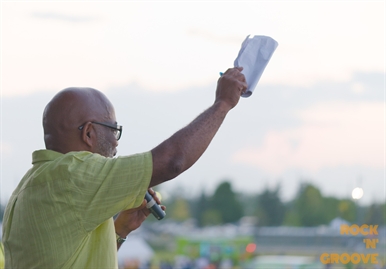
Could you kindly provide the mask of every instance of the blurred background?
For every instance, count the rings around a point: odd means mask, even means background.
[[[151,217],[133,235],[119,252],[121,267],[191,268],[381,268],[385,263],[385,23],[385,1],[352,1],[222,2],[135,2],[41,1],[37,2],[1,2],[1,148],[0,199],[2,211],[18,182],[30,166],[32,150],[44,148],[41,118],[44,107],[59,90],[72,86],[92,87],[104,92],[115,106],[117,119],[124,127],[117,155],[126,155],[150,150],[185,125],[212,104],[219,72],[232,66],[246,35],[268,35],[280,43],[251,97],[241,99],[238,106],[232,110],[207,151],[195,165],[178,178],[157,187],[167,210],[167,217],[160,222]],[[357,253],[378,254],[379,263],[322,264],[319,258],[322,253]],[[340,235],[341,224],[379,225],[376,237]],[[379,239],[376,248],[366,248],[363,239]]]

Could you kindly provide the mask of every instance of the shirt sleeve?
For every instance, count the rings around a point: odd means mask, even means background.
[[[86,153],[80,153],[74,156],[73,160],[69,166],[70,182],[70,200],[83,223],[84,228],[88,231],[95,229],[100,224],[113,216],[123,210],[138,207],[143,201],[145,193],[149,186],[152,173],[152,157],[151,152],[150,152],[115,158],[106,158],[98,154]]]

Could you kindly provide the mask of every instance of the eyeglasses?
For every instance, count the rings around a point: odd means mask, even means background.
[[[122,132],[123,127],[120,125],[107,123],[103,123],[99,122],[91,121],[91,123],[101,125],[109,128],[114,129],[114,134],[116,139],[119,140],[121,138]],[[77,128],[80,130],[81,130],[85,127],[84,126],[84,125],[81,126]]]

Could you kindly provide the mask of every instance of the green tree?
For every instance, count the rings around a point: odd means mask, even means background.
[[[192,213],[191,202],[187,197],[186,199],[187,195],[182,187],[177,187],[174,191],[170,192],[165,191],[165,192],[161,189],[153,189],[156,191],[162,196],[162,194],[166,193],[165,197],[161,197],[161,204],[166,206],[166,218],[175,220],[176,221],[183,221],[192,218]],[[148,221],[157,221],[156,217],[150,217]]]
[[[287,204],[287,210],[284,217],[283,224],[283,225],[288,226],[301,226],[301,223],[298,212],[296,210],[293,202],[291,202]]]
[[[320,191],[318,188],[308,183],[303,183],[300,187],[297,197],[295,201],[295,210],[299,218],[301,226],[315,226],[328,223],[328,218],[326,215],[326,210],[323,208],[324,206],[323,202],[324,200]]]
[[[333,197],[323,197],[319,189],[316,187],[308,183],[303,183],[300,187],[296,198],[287,204],[287,209],[283,223],[284,225],[295,226],[314,226],[324,224],[329,224],[335,217],[340,217],[350,222],[355,222],[356,218],[356,206],[354,202],[348,199],[340,199]]]
[[[351,200],[347,199],[342,199],[344,200],[339,200],[338,207],[338,216],[344,219],[349,222],[353,222],[352,223],[356,221],[356,219],[357,215],[356,210],[357,212],[355,203]]]
[[[210,203],[209,199],[206,195],[204,191],[202,189],[201,194],[197,200],[193,203],[193,215],[197,222],[200,227],[207,225],[207,222],[205,217],[205,213],[210,207]]]
[[[286,208],[282,202],[280,198],[280,185],[278,184],[276,188],[272,191],[267,188],[258,196],[257,201],[257,214],[259,221],[259,225],[264,226],[278,226],[282,224],[285,216]]]
[[[338,207],[340,200],[334,197],[323,197],[322,195],[322,210],[321,210],[326,222],[328,223],[339,215],[338,211]]]
[[[170,214],[170,217],[177,221],[183,221],[188,219],[191,217],[189,205],[189,202],[185,199],[181,197],[176,197],[174,200],[173,204],[171,205],[171,209],[169,210]]]
[[[212,209],[208,209],[202,212],[202,225],[205,226],[218,225],[222,224],[222,218],[221,214],[218,210]]]
[[[385,225],[385,211],[386,207],[385,206],[386,204],[380,204],[374,203],[370,205],[366,211],[364,222],[364,223],[374,225]]]
[[[232,189],[231,182],[225,181],[218,186],[212,198],[211,209],[219,212],[220,214],[222,223],[230,223],[238,221],[244,214],[243,212],[243,208],[237,197],[236,193]]]

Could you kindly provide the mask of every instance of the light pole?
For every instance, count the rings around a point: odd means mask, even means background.
[[[359,222],[360,218],[359,217],[360,209],[358,203],[359,199],[361,199],[363,197],[364,193],[363,189],[360,187],[355,187],[352,192],[352,197],[354,200],[355,207],[356,211],[356,222]]]

